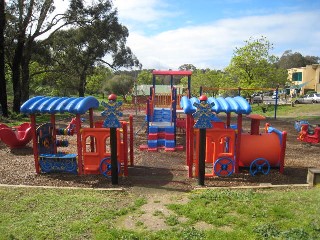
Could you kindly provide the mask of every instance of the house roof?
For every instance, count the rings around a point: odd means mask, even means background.
[[[99,108],[99,103],[97,99],[91,96],[85,97],[52,97],[36,96],[26,101],[20,108],[20,112],[25,114],[46,113],[50,114],[61,113],[67,112],[75,114],[83,114],[91,108]]]

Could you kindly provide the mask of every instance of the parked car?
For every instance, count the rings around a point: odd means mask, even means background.
[[[252,99],[252,103],[263,103],[263,101],[262,96],[258,95],[256,97],[255,95]]]
[[[263,103],[262,93],[253,93],[251,96],[251,103]]]
[[[318,93],[311,93],[313,94],[308,94],[302,97],[298,98],[294,101],[296,104],[303,103],[320,103],[320,94]]]

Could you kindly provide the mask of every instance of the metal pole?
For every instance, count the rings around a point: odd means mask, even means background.
[[[206,142],[206,130],[205,128],[203,129],[199,129],[200,133],[199,153],[199,161],[198,184],[202,186],[204,186],[205,172],[205,160]]]
[[[118,172],[117,155],[117,135],[116,128],[110,128],[110,138],[111,156],[111,171],[112,183],[113,185],[118,184]]]

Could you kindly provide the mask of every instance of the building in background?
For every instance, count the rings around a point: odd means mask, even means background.
[[[318,93],[320,93],[320,64],[314,64],[310,65],[305,66],[307,67],[294,68],[288,69],[288,79],[290,83],[291,81],[291,89],[290,93],[292,94],[303,95],[307,93],[307,92],[314,91]]]

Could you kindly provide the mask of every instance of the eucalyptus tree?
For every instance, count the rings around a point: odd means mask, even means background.
[[[5,33],[6,41],[5,45],[6,51],[6,58],[12,72],[12,82],[14,98],[13,101],[13,111],[19,112],[21,102],[27,100],[29,97],[29,66],[31,58],[34,53],[34,45],[37,38],[46,33],[51,32],[52,35],[56,30],[70,24],[69,17],[65,14],[60,14],[52,15],[55,9],[54,2],[53,0],[13,0],[8,2],[6,7],[7,25]]]
[[[122,75],[115,75],[108,83],[108,88],[107,86],[108,93],[114,93],[123,97],[124,102],[127,102],[127,95],[132,91],[134,84],[134,79],[132,76],[128,75],[120,74]]]
[[[320,58],[320,57],[314,56],[304,56],[300,53],[298,52],[294,52],[293,54],[292,50],[286,50],[282,55],[277,63],[278,66],[284,69],[296,68],[300,67],[304,67],[307,65],[315,64],[319,64]]]
[[[98,64],[104,64],[112,69],[117,69],[121,67],[131,67],[139,64],[139,62],[130,49],[126,44],[126,40],[129,34],[128,29],[118,22],[117,11],[113,9],[110,1],[100,1],[98,4],[87,7],[81,6],[76,9],[82,9],[81,13],[78,17],[76,27],[66,30],[59,30],[49,42],[49,44],[55,64],[69,74],[77,77],[77,89],[79,96],[84,96],[86,90],[87,76],[92,73],[93,69]]]

